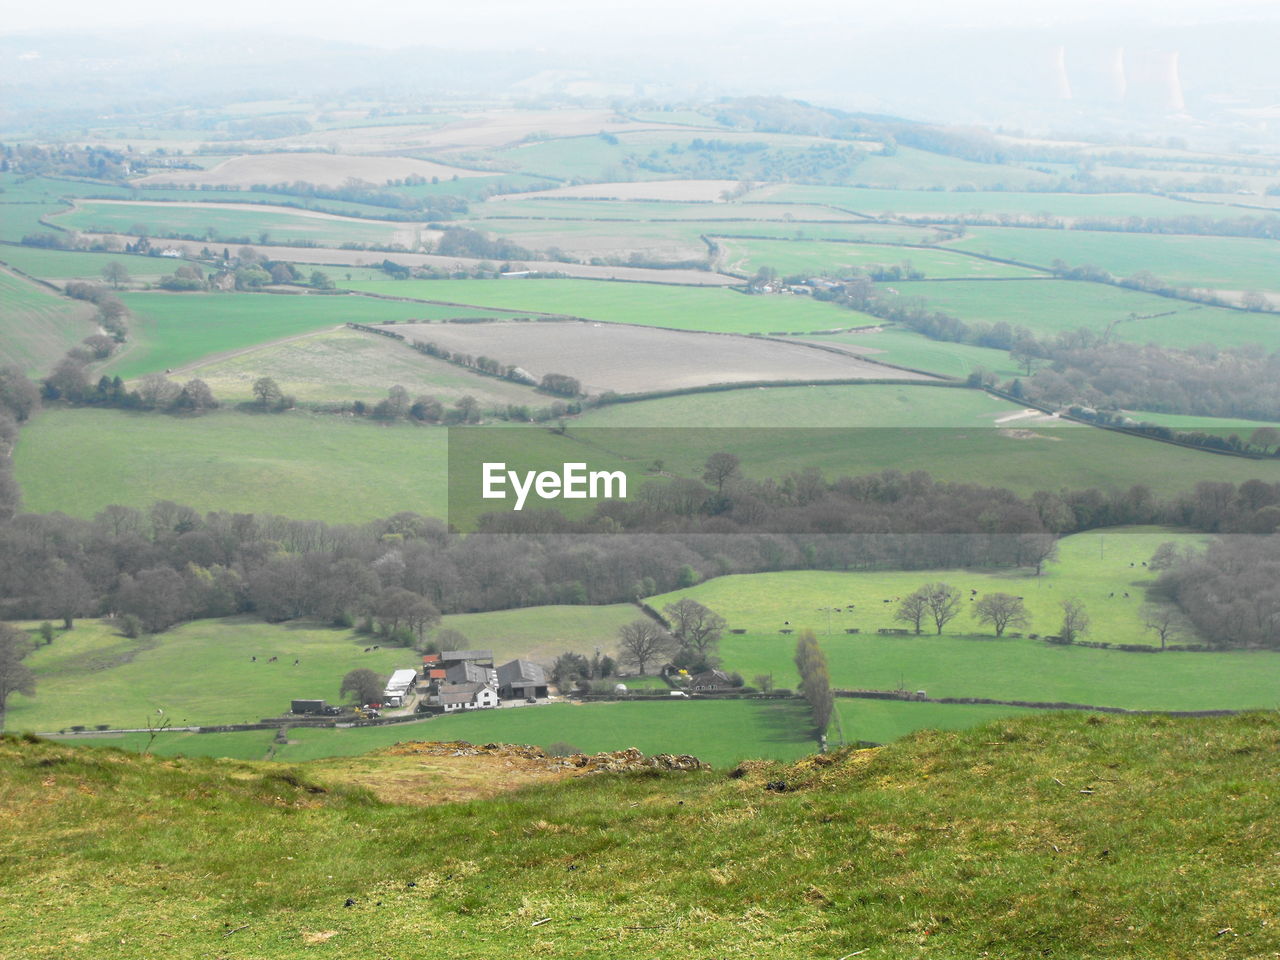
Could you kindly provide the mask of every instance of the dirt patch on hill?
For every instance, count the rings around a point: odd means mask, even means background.
[[[1053,437],[1027,429],[999,429],[1000,435],[1014,439],[1025,440],[1046,440],[1058,442],[1062,439],[1059,437]]]
[[[605,753],[552,757],[536,746],[491,743],[478,746],[465,741],[404,743],[362,757],[314,762],[311,768],[321,777],[364,786],[384,801],[424,806],[486,797],[538,783],[604,772],[687,771],[709,769],[709,765],[692,756],[661,754],[647,757],[635,748]]]

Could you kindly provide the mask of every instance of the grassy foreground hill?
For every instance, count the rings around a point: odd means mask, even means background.
[[[1134,957],[1259,957],[1280,949],[1275,913],[1280,802],[1268,762],[1280,737],[1275,713],[1216,719],[1122,718],[1067,714],[1003,721],[963,733],[922,732],[884,749],[777,764],[749,763],[731,773],[605,774],[549,780],[470,802],[420,803],[458,796],[446,758],[382,757],[396,790],[378,791],[377,756],[308,766],[149,757],[6,738],[0,741],[4,941],[10,955],[28,957],[354,957],[485,958],[514,953],[553,957]]]

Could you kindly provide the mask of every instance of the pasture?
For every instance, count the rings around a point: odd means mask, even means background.
[[[50,220],[65,228],[101,234],[146,235],[153,237],[187,237],[210,243],[302,244],[339,246],[345,243],[360,243],[375,246],[403,245],[408,248],[416,245],[424,234],[420,224],[372,220],[258,204],[210,203],[171,201],[102,201],[84,200],[76,203],[73,209]]]
[[[994,426],[995,418],[1019,412],[1022,408],[980,391],[921,386],[869,384],[855,385],[754,388],[662,398],[596,407],[586,412],[576,421],[584,427],[787,427],[800,424],[810,427],[910,427],[926,422],[938,427]]]
[[[95,314],[94,307],[87,303],[65,299],[8,271],[0,270],[0,301],[5,305],[0,314],[0,365],[15,364],[31,376],[47,374],[57,360],[70,348],[98,330],[92,319]]]
[[[539,379],[550,372],[578,378],[585,393],[640,393],[726,383],[764,381],[862,379],[928,379],[921,375],[796,343],[621,324],[572,321],[528,321],[456,324],[398,324],[394,329],[414,340],[428,341],[454,353],[493,357],[501,363],[517,365]]]
[[[654,221],[672,222],[689,221],[803,221],[807,220],[865,222],[863,218],[845,211],[799,204],[758,202],[666,202],[655,200],[614,200],[556,199],[553,191],[544,200],[540,194],[526,200],[515,196],[494,199],[472,211],[482,218],[523,218],[565,220]],[[660,181],[653,186],[663,187],[667,181]],[[636,183],[634,187],[641,189],[644,183]]]
[[[870,216],[898,215],[951,217],[970,215],[1008,217],[1013,221],[1051,219],[1204,216],[1240,216],[1245,212],[1225,206],[1219,207],[1188,203],[1170,198],[1138,194],[1088,194],[1000,191],[886,190],[788,184],[769,186],[749,194],[747,201],[824,203]],[[936,157],[941,163],[951,158]]]
[[[87,518],[111,503],[147,509],[157,499],[175,500],[203,512],[215,510],[271,514],[336,523],[365,521],[408,510],[443,518],[446,510],[446,430],[301,413],[260,414],[219,411],[195,418],[99,409],[48,409],[24,427],[14,452],[15,476],[23,488],[25,509],[38,512],[59,511]]]
[[[897,266],[921,272],[926,278],[941,279],[1024,278],[1038,276],[1034,271],[956,253],[947,247],[929,248],[894,246],[880,246],[859,243],[770,240],[747,240],[723,238],[718,242],[724,248],[727,272],[753,276],[760,267],[773,267],[780,275],[825,276],[846,277],[858,272]]]
[[[440,628],[459,631],[467,637],[468,648],[493,650],[498,663],[520,657],[549,665],[563,652],[578,652],[590,656],[597,649],[607,654],[615,653],[618,628],[643,616],[637,607],[630,604],[607,605],[550,605],[466,614],[447,615],[441,619]]]
[[[151,372],[184,369],[187,365],[291,336],[317,331],[348,322],[371,324],[400,321],[486,315],[488,311],[354,296],[333,295],[329,296],[252,293],[205,294],[148,292],[121,296],[133,314],[130,345],[107,363],[106,370],[128,379]]]
[[[201,734],[180,731],[163,733],[155,739],[151,752],[164,756],[223,757],[244,760],[272,759],[288,763],[356,756],[405,742],[465,740],[474,743],[519,743],[545,747],[566,743],[587,753],[636,747],[646,753],[690,753],[724,771],[744,759],[795,760],[816,750],[805,705],[797,701],[673,701],[669,702],[616,702],[546,705],[470,713],[382,727],[350,728],[290,728],[287,744],[276,744],[272,730]],[[924,729],[965,730],[1004,717],[1034,712],[1017,708],[985,705],[945,705],[842,699],[836,702],[847,738],[885,743]],[[89,746],[111,746],[141,751],[150,739],[148,734],[119,734],[67,739],[63,742]],[[839,742],[833,725],[831,742]]]
[[[1145,270],[1161,279],[1182,286],[1207,289],[1280,291],[1280,246],[1271,240],[1227,237],[1215,237],[1002,227],[971,227],[965,236],[948,244],[960,249],[1045,267],[1059,259],[1072,266],[1091,264],[1123,278]]]
[[[846,349],[899,365],[961,380],[974,371],[991,371],[1003,380],[1018,376],[1021,371],[1014,365],[1007,351],[931,339],[909,330],[889,326],[806,337],[805,339]]]
[[[80,620],[72,631],[58,631],[51,645],[39,646],[24,662],[37,674],[37,697],[12,697],[5,715],[5,729],[55,731],[75,725],[138,728],[167,719],[175,726],[190,724],[252,723],[287,712],[292,699],[325,699],[338,704],[341,679],[350,669],[367,668],[389,675],[394,669],[420,666],[422,658],[411,649],[385,647],[365,653],[364,649],[379,641],[352,632],[298,621],[274,625],[246,616],[184,623],[163,633],[130,640],[105,621]]]
[[[735,291],[667,286],[552,279],[502,280],[408,281],[353,281],[347,284],[351,289],[389,295],[449,301],[480,306],[571,316],[598,321],[722,333],[751,333],[828,331],[878,322],[864,314],[797,296],[750,296]]]
[[[118,264],[127,270],[133,281],[153,281],[176,268],[171,259],[119,253],[68,251],[6,244],[0,247],[0,261],[33,276],[52,281],[63,282],[70,279],[83,279],[104,283],[100,272],[108,264]]]
[[[445,179],[485,176],[480,172],[407,157],[342,155],[323,153],[287,152],[254,154],[229,158],[206,170],[175,170],[152,174],[141,178],[137,183],[149,185],[167,185],[200,188],[205,185],[247,187],[257,184],[269,185],[302,181],[319,186],[339,186],[352,177],[380,186],[390,181],[414,177]]]
[[[743,474],[753,479],[780,478],[812,467],[828,479],[869,474],[885,470],[926,471],[937,479],[994,486],[1028,495],[1038,490],[1098,488],[1123,491],[1136,484],[1146,485],[1161,497],[1184,493],[1202,481],[1280,480],[1280,462],[1230,458],[1093,428],[1059,425],[1046,426],[1034,420],[1002,423],[995,429],[976,423],[973,428],[939,428],[924,426],[837,429],[803,427],[715,429],[690,426],[680,429],[634,427],[596,432],[569,424],[568,437],[644,464],[662,457],[665,470],[680,476],[700,476],[708,453],[724,451],[740,456]]]
[[[549,399],[520,384],[479,374],[417,352],[404,343],[347,328],[333,328],[235,352],[224,358],[197,362],[184,368],[181,375],[203,379],[223,402],[251,400],[253,383],[263,375],[275,379],[284,393],[294,395],[301,404],[347,402],[357,399],[368,401],[380,400],[392,386],[403,385],[413,396],[430,395],[448,404],[468,394],[478,400],[484,410],[515,404],[545,406]]]
[[[1207,341],[1222,346],[1277,342],[1280,326],[1275,317],[1201,305],[1102,284],[1058,279],[1032,282],[985,282],[963,283],[896,282],[892,285],[903,297],[923,299],[929,308],[941,310],[967,322],[1006,323],[1013,327],[1025,327],[1041,337],[1085,327],[1100,334],[1110,330],[1115,338],[1141,343],[1155,342],[1167,347],[1184,348]]]

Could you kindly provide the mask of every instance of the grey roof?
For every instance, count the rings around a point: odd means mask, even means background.
[[[539,664],[524,659],[517,659],[501,665],[496,670],[500,684],[514,686],[545,685],[547,682],[544,670]]]
[[[491,650],[462,650],[458,651],[445,651],[440,654],[441,661],[481,661],[486,660],[491,662],[494,658]]]
[[[485,684],[494,682],[494,671],[492,667],[487,667],[471,661],[463,661],[446,668],[446,677],[448,681],[458,683],[476,683]]]
[[[486,684],[480,683],[446,683],[440,685],[438,696],[441,705],[473,702],[477,694],[486,688]]]

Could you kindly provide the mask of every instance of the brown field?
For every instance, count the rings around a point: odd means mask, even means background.
[[[488,202],[498,202],[533,198],[619,200],[641,200],[691,202],[722,202],[722,193],[736,189],[737,182],[729,180],[669,180],[657,181],[620,182],[559,187],[544,191],[493,196]]]
[[[467,323],[399,324],[394,329],[410,338],[433,342],[450,351],[493,357],[502,363],[518,365],[538,377],[554,371],[578,378],[588,394],[646,392],[737,382],[899,378],[925,380],[929,377],[796,343],[785,343],[741,336],[677,331],[620,324],[571,321]]]
[[[362,156],[340,154],[287,152],[237,156],[204,171],[176,170],[149,175],[136,182],[143,184],[183,186],[220,185],[246,186],[301,181],[323,186],[339,186],[351,177],[381,186],[390,181],[414,175],[430,178],[476,177],[486,175],[475,171],[404,157]]]

